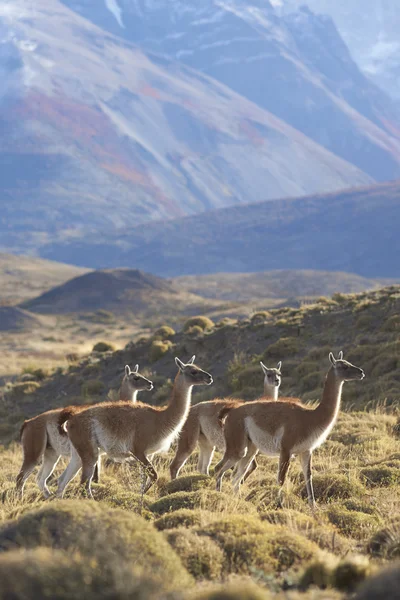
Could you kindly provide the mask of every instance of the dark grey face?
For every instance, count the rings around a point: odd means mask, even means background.
[[[362,369],[358,367],[353,365],[347,361],[343,359],[339,360],[336,360],[334,367],[338,377],[344,381],[357,380],[361,380],[365,377],[365,373]]]
[[[194,385],[209,385],[213,383],[213,379],[211,375],[193,363],[195,358],[194,355],[191,360],[186,364],[176,358],[175,361],[180,371],[188,382],[189,384]]]
[[[153,384],[150,380],[138,373],[131,372],[129,376],[127,376],[128,381],[131,388],[136,391],[146,390],[149,391],[153,389]]]
[[[266,377],[268,384],[268,385],[272,386],[279,387],[281,383],[281,377],[279,372],[275,369],[270,369],[268,373],[267,372]]]

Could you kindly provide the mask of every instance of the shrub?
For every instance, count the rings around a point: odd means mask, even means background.
[[[304,376],[299,383],[300,383],[301,394],[302,393],[313,391],[318,388],[322,388],[323,377],[319,371],[317,371]]]
[[[208,535],[221,544],[226,556],[226,567],[229,572],[250,573],[255,569],[260,569],[266,572],[285,570],[291,567],[298,566],[305,560],[309,560],[318,553],[319,549],[314,543],[295,533],[289,532],[286,528],[262,522],[256,517],[251,517],[243,515],[230,515],[229,517],[214,522],[200,530],[201,534]]]
[[[245,583],[241,581],[235,581],[235,583],[227,584],[225,582],[223,586],[217,586],[210,590],[200,592],[196,595],[192,596],[193,600],[267,600],[270,596],[265,590],[259,587],[252,581]]]
[[[117,557],[119,561],[129,563],[134,562],[136,566],[152,573],[154,580],[168,585],[171,589],[187,585],[191,580],[175,554],[171,549],[161,533],[157,532],[152,525],[137,515],[116,509],[112,509],[91,501],[72,500],[55,502],[40,509],[25,514],[17,520],[6,524],[0,530],[0,549],[9,550],[20,546],[29,549],[41,546],[64,550],[68,552],[78,552],[84,557],[97,560],[100,568],[105,568],[110,556]]]
[[[205,332],[204,331],[200,326],[196,325],[195,325],[186,330],[186,334],[194,337],[195,336],[201,335]]]
[[[258,387],[261,396],[264,376],[262,371],[259,365],[248,365],[241,368],[237,368],[233,371],[231,371],[230,383],[233,391],[239,391],[247,387]]]
[[[87,381],[82,384],[81,392],[84,397],[101,395],[105,390],[105,386],[103,382],[99,380],[92,379]]]
[[[7,394],[10,396],[17,396],[21,394],[28,395],[34,393],[40,386],[39,382],[33,381],[26,381],[28,382],[15,383]]]
[[[212,520],[213,513],[208,511],[191,509],[180,509],[173,512],[167,513],[157,519],[154,523],[155,527],[160,531],[182,527],[186,527],[187,528],[195,526],[199,526],[206,520]]]
[[[164,495],[172,494],[178,492],[192,492],[197,491],[205,487],[207,487],[210,482],[210,476],[199,474],[195,475],[191,475],[180,477],[167,483],[163,489],[162,488],[161,493],[164,497]]]
[[[263,355],[265,360],[272,359],[276,359],[285,360],[286,357],[296,354],[299,350],[299,343],[297,338],[291,337],[283,337],[274,343],[268,346],[266,350]]]
[[[384,528],[377,531],[373,534],[368,543],[367,549],[370,555],[392,559],[400,557],[400,519],[397,519]]]
[[[151,344],[150,348],[149,357],[150,362],[154,363],[159,360],[168,352],[172,345],[170,341],[166,340],[167,341],[154,340]]]
[[[328,511],[328,517],[331,523],[336,526],[338,530],[346,536],[357,537],[362,537],[369,534],[379,523],[376,517],[363,513],[355,511],[350,511],[344,507],[340,506],[331,506]]]
[[[358,556],[349,557],[341,561],[334,570],[332,576],[332,585],[337,589],[343,591],[351,592],[371,574],[371,568],[368,560],[366,557]]]
[[[154,583],[141,578],[140,574],[136,574],[131,565],[126,563],[121,564],[116,556],[108,555],[108,560],[101,565],[94,559],[90,560],[85,560],[77,554],[43,548],[37,548],[32,550],[16,550],[4,553],[0,556],[0,600],[7,600],[20,598],[26,600],[46,599],[52,600],[107,599],[111,597],[117,600],[128,600],[133,597],[139,600],[151,599],[156,597],[157,587]]]
[[[353,498],[362,494],[364,490],[358,481],[351,482],[345,475],[339,474],[330,474],[317,474],[313,475],[313,486],[316,499],[323,502],[334,500]],[[307,498],[307,494],[305,484],[302,482],[298,487],[298,493],[300,493],[303,498]]]
[[[267,311],[258,311],[251,316],[251,322],[256,324],[261,323],[263,323],[267,320],[271,318],[271,313]]]
[[[217,543],[208,537],[198,535],[191,530],[183,529],[177,529],[167,532],[166,536],[169,543],[179,556],[182,562],[190,574],[197,579],[211,579],[220,578],[224,560],[224,553]]]
[[[399,483],[400,479],[400,474],[398,468],[386,466],[381,465],[381,466],[372,467],[368,467],[361,469],[360,474],[362,479],[368,487],[387,487]]]
[[[102,353],[110,351],[114,352],[116,347],[109,343],[102,341],[96,343],[93,347],[92,352],[97,352]]]
[[[195,316],[188,319],[185,323],[183,327],[183,331],[186,332],[191,328],[195,326],[201,327],[202,331],[214,328],[214,322],[210,318],[203,316]]]
[[[223,493],[212,490],[203,490],[195,492],[177,492],[161,498],[150,505],[150,510],[155,514],[160,515],[181,509],[192,509],[203,508],[217,512],[222,512],[230,506],[234,505],[236,512],[248,513],[250,511],[256,512],[255,508],[250,505],[246,502]]]
[[[170,338],[174,336],[176,332],[175,331],[174,329],[166,325],[164,325],[158,328],[154,335],[155,340],[157,338],[161,340],[165,340]]]
[[[24,368],[22,372],[24,376],[25,375],[29,375],[37,381],[43,381],[47,376],[48,378],[49,374],[48,370],[41,368],[37,368],[30,366]]]
[[[328,555],[322,555],[314,559],[305,569],[300,579],[299,584],[300,590],[305,591],[311,586],[315,586],[321,589],[325,589],[332,586],[333,572],[337,564],[337,560],[334,556]]]

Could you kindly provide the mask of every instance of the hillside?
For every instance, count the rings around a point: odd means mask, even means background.
[[[4,218],[0,221],[1,251],[32,253],[47,243],[76,243],[92,232],[117,231],[128,223],[134,226],[156,219],[169,219],[225,206],[285,196],[292,197],[372,182],[374,177],[322,147],[284,121],[203,73],[106,32],[56,0],[37,0],[34,7],[21,0],[1,3],[0,12],[0,34],[5,41],[0,52],[0,72],[5,83],[0,95],[2,135],[0,147],[0,207]],[[382,150],[388,176],[396,172],[396,144],[393,139],[389,150]],[[382,132],[381,145],[388,149],[388,141]]]
[[[338,193],[260,203],[220,210],[182,219],[149,224],[145,227],[127,227],[116,236],[112,232],[104,233],[100,242],[97,235],[87,236],[81,241],[51,243],[40,251],[43,256],[85,266],[98,267],[129,266],[133,264],[138,268],[158,275],[167,276],[202,274],[221,272],[254,272],[278,269],[302,269],[343,271],[371,278],[400,278],[400,267],[397,257],[400,252],[400,243],[397,228],[400,217],[400,181],[365,188],[351,189]]]
[[[14,304],[41,294],[53,287],[61,284],[72,278],[84,273],[86,269],[79,268],[74,266],[45,260],[38,258],[0,253],[0,303]]]
[[[178,277],[173,280],[181,289],[213,299],[241,302],[260,302],[268,300],[306,298],[324,296],[330,296],[336,292],[346,293],[344,294],[361,292],[387,285],[392,282],[376,279],[369,279],[354,274],[337,272],[297,270],[277,270],[254,273],[218,273],[210,275],[191,275]]]
[[[207,304],[204,298],[181,290],[178,286],[159,277],[131,269],[112,269],[95,271],[76,277],[36,298],[29,300],[21,305],[25,309],[35,312],[46,314],[91,313],[100,310],[110,311],[117,314],[130,313],[136,317],[140,314],[153,317],[162,310],[167,314],[179,312],[190,314],[195,313]],[[208,301],[209,307],[214,303]]]
[[[225,320],[214,325],[198,318],[187,323],[187,333],[174,334],[167,327],[114,353],[93,354],[51,374],[41,373],[41,381],[29,373],[9,388],[0,400],[0,464],[1,468],[0,555],[0,600],[11,598],[105,599],[204,600],[376,600],[376,590],[385,590],[385,599],[397,598],[400,490],[400,446],[397,413],[400,395],[399,367],[400,286],[356,295],[337,295],[301,309],[282,309],[261,313],[242,321]],[[309,510],[299,461],[293,460],[279,501],[276,481],[278,460],[258,454],[258,468],[243,484],[239,495],[233,493],[229,475],[225,478],[221,492],[215,491],[215,477],[197,473],[198,449],[190,456],[177,480],[170,481],[169,467],[176,447],[152,459],[159,478],[147,494],[141,493],[141,471],[137,462],[115,465],[104,462],[99,483],[92,484],[95,501],[86,500],[77,477],[67,488],[67,500],[43,500],[32,474],[22,496],[15,493],[15,479],[22,462],[22,451],[16,440],[23,420],[46,409],[75,402],[87,404],[116,395],[126,364],[140,363],[140,370],[155,383],[154,391],[140,394],[143,401],[161,405],[169,396],[176,370],[173,358],[177,355],[185,360],[195,352],[197,364],[213,374],[214,385],[194,391],[193,402],[228,394],[246,399],[260,396],[263,378],[259,359],[272,366],[283,360],[281,395],[294,394],[309,402],[320,397],[324,376],[329,366],[328,351],[343,349],[345,357],[366,371],[366,379],[344,384],[341,412],[328,440],[313,453],[313,484],[317,505],[314,513]],[[53,491],[66,463],[62,458],[48,487]],[[217,450],[213,465],[222,457]]]
[[[186,333],[165,334],[169,340],[163,340],[163,330],[155,337],[142,338],[135,343],[128,344],[126,348],[102,359],[96,358],[94,367],[91,356],[72,366],[63,373],[58,373],[43,382],[33,395],[18,391],[18,386],[10,392],[13,403],[25,414],[32,415],[47,408],[49,402],[60,405],[70,402],[85,402],[104,397],[109,389],[117,387],[125,364],[139,364],[150,373],[156,384],[153,401],[158,403],[164,400],[169,389],[164,380],[174,376],[173,357],[197,355],[199,363],[216,376],[214,385],[200,394],[195,393],[196,400],[230,394],[249,399],[261,390],[262,374],[258,363],[261,359],[268,365],[283,360],[283,376],[282,395],[298,395],[306,399],[315,399],[319,397],[329,351],[343,349],[347,357],[364,368],[367,375],[361,394],[355,384],[347,384],[343,407],[355,406],[359,408],[382,404],[395,405],[400,399],[400,384],[398,374],[400,287],[394,286],[357,295],[335,295],[332,300],[324,299],[317,303],[299,308],[282,308],[256,314],[250,319],[221,321],[211,329],[202,333],[196,328]],[[85,393],[87,379],[99,381],[92,398]]]
[[[84,3],[74,0],[62,0],[69,6],[107,31],[137,44],[143,49],[180,61],[220,82],[273,114],[337,155],[355,165],[376,180],[383,181],[400,176],[400,113],[395,104],[360,71],[331,19],[317,15],[304,8],[293,14],[280,16],[269,0],[230,0],[226,2],[215,0],[187,0],[184,4],[179,0],[137,0],[119,0],[114,5],[119,8],[115,14],[106,2],[99,7],[97,0],[88,0]],[[280,146],[279,138],[265,132],[275,148]]]

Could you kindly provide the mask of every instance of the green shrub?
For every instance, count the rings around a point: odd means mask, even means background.
[[[28,366],[28,367],[23,368],[22,373],[26,375],[31,375],[34,379],[38,381],[42,381],[47,377],[49,376],[49,371],[45,369]]]
[[[166,325],[162,325],[164,326],[159,327],[155,333],[154,336],[155,339],[165,340],[170,338],[174,336],[176,332],[175,331],[174,329]]]
[[[343,559],[334,570],[332,576],[332,586],[341,591],[352,592],[371,574],[371,567],[367,558],[360,556],[356,556]]]
[[[241,368],[237,368],[230,373],[230,383],[233,391],[239,391],[244,388],[249,387],[258,388],[259,395],[261,395],[263,387],[263,382],[264,376],[262,371],[259,365],[248,365]]]
[[[333,572],[337,564],[337,559],[329,554],[323,555],[317,557],[308,564],[300,578],[299,585],[300,590],[304,591],[313,586],[317,587],[321,589],[325,589],[332,586]]]
[[[283,337],[274,343],[268,346],[263,356],[265,360],[272,359],[276,360],[277,359],[285,360],[289,356],[296,354],[299,350],[299,342],[297,338],[291,337]]]
[[[163,341],[158,340],[154,340],[151,344],[150,348],[149,357],[150,362],[154,363],[161,359],[169,350],[173,344],[169,340]]]
[[[217,543],[208,537],[198,535],[191,530],[183,529],[178,529],[167,532],[166,536],[169,543],[179,556],[183,564],[191,575],[198,579],[213,579],[220,578],[224,561],[224,553]]]
[[[375,532],[371,537],[368,543],[367,548],[368,552],[373,556],[382,557],[388,559],[400,558],[400,519],[396,519],[383,528]]]
[[[338,530],[346,536],[355,537],[364,537],[369,534],[379,524],[379,520],[375,516],[355,511],[350,511],[342,506],[331,506],[328,510],[328,517],[331,523],[336,526]]]
[[[251,322],[256,324],[263,323],[269,319],[271,318],[271,313],[267,311],[258,311],[251,316]]]
[[[115,346],[109,343],[102,341],[96,343],[93,347],[92,352],[97,352],[102,353],[110,351],[114,352],[115,350]]]
[[[149,523],[139,516],[126,511],[110,508],[95,502],[84,500],[68,500],[54,502],[38,510],[27,513],[15,521],[9,522],[0,529],[0,550],[8,550],[20,547],[29,549],[41,546],[73,552],[78,552],[87,559],[97,560],[100,568],[105,568],[110,556],[117,557],[120,562],[131,563],[151,574],[154,581],[165,584],[171,589],[182,587],[190,583],[190,578],[181,564],[179,559],[169,546],[163,536]]]
[[[201,335],[205,332],[204,331],[200,326],[196,325],[194,325],[186,330],[186,334],[193,337]]]
[[[196,326],[200,327],[203,331],[214,328],[214,322],[210,318],[203,316],[195,316],[188,319],[185,323],[183,327],[183,331],[186,332],[191,328]]]
[[[16,550],[4,553],[0,557],[0,600],[10,600],[14,599],[33,600],[41,599],[56,600],[79,600],[83,598],[87,600],[101,599],[128,600],[133,597],[138,600],[156,599],[159,593],[159,585],[142,578],[140,574],[136,574],[131,564],[120,562],[117,556],[107,554],[107,561],[103,561],[101,567],[97,559],[85,560],[80,555],[47,548],[38,548],[31,550]]]
[[[105,390],[105,386],[103,382],[99,380],[92,379],[85,381],[82,385],[81,392],[84,397],[91,396],[97,396],[102,394]]]
[[[232,505],[237,513],[247,513],[250,511],[256,512],[255,508],[247,502],[223,493],[205,489],[194,492],[177,492],[161,498],[150,505],[150,510],[157,515],[161,515],[181,509],[194,509],[203,508],[217,512],[222,512]]]
[[[15,383],[12,387],[7,393],[8,396],[17,396],[21,394],[28,395],[34,393],[40,386],[39,382],[33,381],[26,381],[28,382]]]
[[[317,371],[304,376],[300,381],[300,385],[301,393],[309,392],[318,389],[322,389],[323,377],[321,373]]]

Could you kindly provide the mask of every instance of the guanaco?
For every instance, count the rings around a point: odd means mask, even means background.
[[[170,474],[172,480],[178,477],[180,471],[198,444],[199,448],[198,470],[202,473],[208,475],[210,466],[215,449],[225,450],[225,442],[223,432],[219,418],[219,414],[224,407],[231,407],[238,406],[242,402],[232,399],[215,399],[210,401],[201,402],[191,407],[188,418],[179,437],[177,450],[174,458],[170,466]],[[276,368],[269,368],[260,362],[264,375],[264,398],[277,400],[279,388],[281,383],[281,372],[282,362],[279,362]],[[246,477],[258,467],[255,457],[251,468],[247,471]]]
[[[363,370],[343,359],[343,354],[341,351],[336,360],[331,352],[329,357],[331,365],[326,377],[321,401],[316,408],[311,408],[295,401],[254,401],[229,410],[229,406],[220,412],[221,420],[226,415],[224,430],[226,448],[224,456],[215,469],[217,480],[217,490],[221,490],[223,475],[229,469],[235,466],[232,482],[235,490],[239,491],[241,481],[257,452],[272,456],[279,456],[278,483],[280,487],[278,499],[280,503],[282,488],[288,471],[290,460],[293,455],[299,455],[306,486],[309,505],[314,509],[315,501],[312,483],[311,460],[313,450],[321,445],[326,439],[334,426],[339,412],[343,382],[363,379],[365,375]]]
[[[71,450],[69,440],[65,435],[61,435],[58,428],[58,420],[64,408],[60,408],[45,412],[24,422],[21,428],[20,438],[23,451],[23,463],[16,480],[16,488],[22,495],[26,481],[42,458],[42,464],[36,480],[38,486],[46,498],[52,495],[46,483],[54,470],[61,456],[70,456]],[[139,364],[132,371],[127,364],[119,392],[119,401],[125,401],[136,402],[138,392],[142,390],[150,390],[154,387],[151,381],[139,373]],[[99,482],[100,470],[100,459],[95,470],[95,481]],[[77,406],[75,411],[86,410],[88,406]]]
[[[142,474],[147,473],[147,481],[142,480],[142,493],[146,493],[159,476],[149,459],[154,454],[168,450],[172,442],[179,434],[187,418],[190,408],[192,387],[196,385],[212,384],[213,380],[211,375],[194,364],[195,356],[186,364],[175,358],[178,370],[169,402],[165,407],[157,407],[139,403],[121,402],[117,404],[105,403],[92,406],[81,412],[76,412],[74,407],[65,409],[60,415],[59,420],[60,429],[66,431],[72,446],[70,463],[60,478],[57,495],[62,497],[66,487],[82,466],[81,485],[84,485],[88,496],[92,498],[91,485],[94,469],[100,453],[105,453],[110,457],[118,461],[138,461],[142,467]]]

